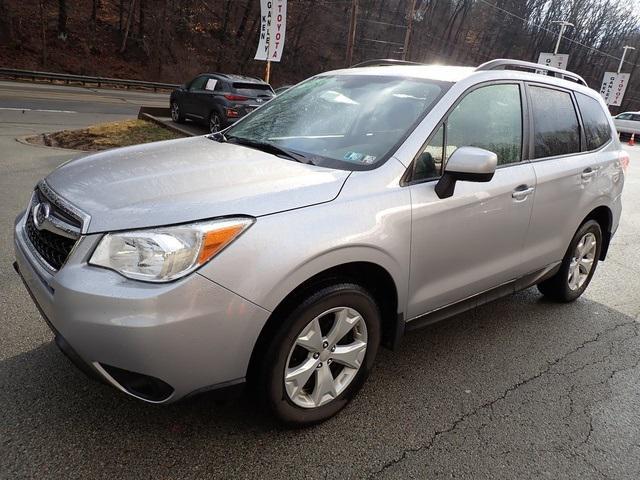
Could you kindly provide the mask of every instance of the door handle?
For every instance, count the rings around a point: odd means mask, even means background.
[[[597,169],[593,169],[589,167],[584,170],[583,171],[581,175],[582,180],[588,180],[595,176],[597,172]]]
[[[519,185],[512,193],[512,197],[516,200],[523,200],[527,197],[532,193],[533,193],[535,189],[534,187],[530,187],[526,185]]]

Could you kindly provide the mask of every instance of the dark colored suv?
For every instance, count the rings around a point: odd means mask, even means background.
[[[208,124],[210,132],[215,132],[227,127],[259,106],[273,98],[275,94],[270,85],[261,80],[245,76],[214,73],[210,74],[201,74],[172,92],[170,98],[171,117],[174,122],[181,122],[188,119]]]

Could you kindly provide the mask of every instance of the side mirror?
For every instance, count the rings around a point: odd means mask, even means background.
[[[465,146],[455,150],[446,164],[444,172],[442,176],[435,187],[435,191],[440,199],[451,197],[454,192],[456,181],[488,182],[492,179],[496,169],[497,163],[497,155],[490,151],[479,148]]]

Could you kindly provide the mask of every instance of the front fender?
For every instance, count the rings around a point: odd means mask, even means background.
[[[362,262],[374,264],[384,269],[393,279],[398,295],[398,306],[406,305],[406,288],[402,287],[407,284],[408,280],[406,273],[398,261],[385,252],[371,245],[353,245],[346,247],[341,247],[323,252],[315,257],[295,267],[276,282],[271,290],[267,292],[262,302],[269,306],[263,307],[271,311],[284,300],[286,296],[307,280],[332,268],[351,263]]]
[[[396,284],[399,311],[405,311],[409,275],[411,219],[410,202],[407,189],[395,189],[383,194],[381,199],[366,195],[354,201],[334,201],[258,218],[254,225],[208,264],[200,270],[201,274],[267,310],[273,311],[284,298],[303,282],[328,269],[351,262],[369,262],[384,268]]]

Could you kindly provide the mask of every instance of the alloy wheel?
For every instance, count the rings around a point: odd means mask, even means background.
[[[597,239],[593,233],[589,232],[582,236],[580,240],[577,244],[570,262],[568,274],[568,286],[573,291],[579,290],[583,286],[589,275],[594,265],[595,257],[597,250]]]
[[[178,104],[175,101],[171,106],[171,117],[174,122],[178,122],[180,117],[180,113]]]
[[[210,117],[209,126],[210,132],[213,133],[220,131],[221,127],[221,122],[220,118],[216,113],[212,113]]]
[[[336,307],[323,312],[308,323],[298,335],[289,353],[284,373],[285,388],[289,398],[295,405],[305,408],[315,408],[326,404],[334,399],[344,391],[356,376],[362,365],[366,353],[368,336],[366,324],[361,314],[351,307]]]

